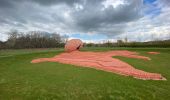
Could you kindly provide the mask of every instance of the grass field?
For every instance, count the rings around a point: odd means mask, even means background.
[[[139,69],[150,72],[161,73],[168,81],[156,81],[148,80],[146,81],[123,76],[112,73],[97,70],[89,68],[85,68],[71,65],[57,63],[55,62],[47,62],[35,64],[31,64],[30,61],[33,59],[43,57],[52,57],[59,53],[63,52],[63,49],[39,49],[33,50],[35,49],[15,50],[1,50],[0,53],[0,100],[57,100],[61,100],[65,99],[70,100],[99,100],[97,99],[106,100],[166,100],[170,100],[170,48],[109,48],[84,48],[83,51],[102,51],[122,49],[123,50],[137,51],[142,55],[150,57],[153,60],[149,61],[145,61],[137,59],[132,59],[121,57],[115,57],[129,63],[130,64]],[[162,54],[156,55],[150,55],[145,53],[149,51],[157,51]]]

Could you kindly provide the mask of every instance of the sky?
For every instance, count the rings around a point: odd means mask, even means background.
[[[36,31],[56,32],[62,35],[68,35],[70,39],[74,38],[78,38],[86,42],[99,42],[107,40],[114,41],[118,39],[123,39],[127,37],[129,41],[145,41],[170,39],[170,0],[0,0],[0,40],[4,42],[7,38],[6,33],[12,30],[17,30],[21,32]]]

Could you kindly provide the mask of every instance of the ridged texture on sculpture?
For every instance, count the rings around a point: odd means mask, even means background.
[[[101,70],[118,74],[127,76],[131,76],[135,78],[147,80],[166,80],[161,74],[148,72],[137,69],[131,65],[127,63],[116,58],[112,58],[115,56],[120,56],[129,58],[133,58],[147,60],[151,60],[149,57],[141,56],[136,52],[129,51],[125,50],[118,50],[103,52],[83,52],[78,50],[83,46],[83,45],[82,41],[78,39],[73,39],[69,41],[68,41],[65,46],[65,50],[66,52],[59,54],[51,58],[41,58],[32,60],[32,63],[49,62],[57,62],[65,64],[70,64],[78,66],[93,68],[99,70]],[[151,52],[150,54],[156,54],[155,52]]]
[[[79,39],[72,39],[68,41],[65,46],[65,51],[68,52],[79,50],[83,45],[83,42]]]

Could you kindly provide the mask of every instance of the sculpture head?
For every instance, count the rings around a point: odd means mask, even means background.
[[[74,51],[78,50],[83,47],[83,42],[79,39],[72,39],[68,41],[67,42],[65,45],[65,51],[68,52]]]

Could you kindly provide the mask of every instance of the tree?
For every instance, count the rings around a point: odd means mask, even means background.
[[[7,33],[8,35],[7,45],[9,46],[9,48],[15,47],[14,46],[16,42],[16,38],[17,40],[18,34],[19,34],[17,30],[9,30],[11,31]]]

